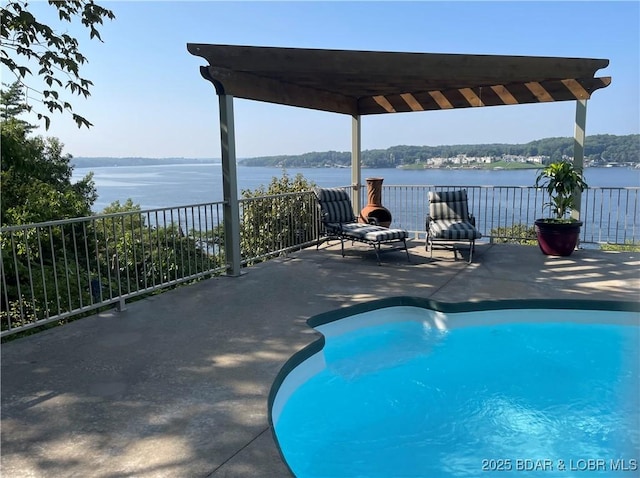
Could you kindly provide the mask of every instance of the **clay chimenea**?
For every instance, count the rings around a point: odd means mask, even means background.
[[[361,211],[359,216],[358,221],[362,223],[370,223],[372,218],[379,226],[387,227],[391,224],[392,216],[389,210],[384,207],[381,200],[383,178],[366,178],[367,187],[368,203]]]

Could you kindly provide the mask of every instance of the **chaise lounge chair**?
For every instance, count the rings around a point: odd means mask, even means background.
[[[380,259],[381,245],[398,243],[398,246],[389,250],[405,249],[409,263],[410,259],[406,243],[408,232],[402,229],[391,229],[373,224],[358,223],[354,214],[352,205],[349,196],[346,191],[338,188],[313,188],[319,204],[323,229],[322,233],[325,237],[319,241],[318,245],[325,240],[336,239],[341,240],[341,250],[344,258],[344,242],[348,240],[369,244],[374,248],[379,266],[381,264]]]
[[[455,242],[469,241],[469,264],[472,260],[476,240],[483,236],[475,226],[475,219],[468,211],[467,190],[462,190],[450,191],[429,192],[429,215],[426,221],[426,248],[429,252],[432,259],[434,243],[442,243],[445,248],[454,250],[454,259],[457,251]],[[449,245],[446,243],[454,243]]]

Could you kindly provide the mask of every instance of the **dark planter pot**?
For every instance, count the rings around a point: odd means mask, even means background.
[[[575,249],[579,240],[580,230],[583,223],[580,221],[569,223],[558,223],[548,222],[544,219],[537,219],[535,222],[535,229],[539,246],[542,252],[547,255],[558,256],[570,256]]]

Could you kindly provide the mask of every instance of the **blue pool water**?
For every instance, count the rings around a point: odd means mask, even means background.
[[[283,382],[273,403],[272,416],[277,440],[288,465],[297,477],[372,477],[585,476],[585,472],[606,476],[625,470],[630,477],[640,473],[640,336],[637,312],[542,310],[507,310],[460,314],[460,318],[412,307],[393,307],[365,313],[317,327],[327,337],[325,347],[294,369]]]

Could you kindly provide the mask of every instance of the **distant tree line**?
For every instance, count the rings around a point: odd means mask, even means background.
[[[414,163],[432,158],[453,158],[459,155],[482,157],[486,156],[498,158],[504,155],[512,155],[529,157],[536,156],[548,156],[550,162],[573,156],[574,139],[570,137],[557,137],[537,140],[524,144],[496,144],[417,146],[398,145],[385,149],[367,150],[362,152],[362,162],[364,167],[373,168],[393,168]],[[597,165],[613,163],[640,163],[640,134],[620,136],[604,134],[588,136],[585,141],[585,160]],[[348,167],[351,163],[351,152],[328,151],[326,152],[312,152],[299,155],[259,157],[242,160],[242,164],[248,166],[293,167]]]

